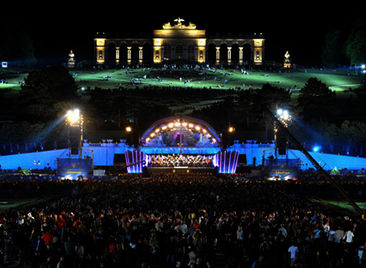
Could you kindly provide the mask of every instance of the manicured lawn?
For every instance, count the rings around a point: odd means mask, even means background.
[[[1,199],[0,202],[0,211],[8,210],[8,209],[20,207],[20,206],[31,205],[36,204],[45,200],[46,199],[34,198],[29,198],[27,199]]]
[[[317,202],[323,205],[329,205],[337,207],[348,210],[352,212],[355,212],[354,208],[347,202],[345,201],[327,200],[322,200],[324,199],[318,200],[311,200]],[[366,208],[366,201],[359,201],[355,202],[361,209],[365,210]]]
[[[304,70],[291,73],[275,73],[259,71],[248,71],[249,75],[244,75],[238,70],[218,70],[214,71],[210,70],[206,71],[199,70],[194,77],[190,76],[192,71],[183,69],[177,70],[180,75],[183,74],[181,78],[174,75],[174,70],[171,77],[163,77],[159,80],[156,74],[157,69],[138,69],[131,69],[127,72],[123,69],[95,70],[96,71],[84,70],[70,70],[80,88],[85,88],[90,87],[91,89],[98,87],[105,89],[110,88],[117,88],[121,86],[127,87],[146,86],[150,85],[155,86],[188,87],[220,89],[241,88],[245,85],[245,89],[249,89],[249,85],[255,88],[261,88],[263,84],[268,83],[275,86],[287,89],[292,88],[301,89],[309,78],[316,77],[338,93],[342,92],[351,88],[356,88],[360,86],[361,77],[355,76],[347,76],[346,72],[327,70],[329,71],[318,71]],[[20,86],[19,82],[23,82],[27,74],[23,73],[16,77],[12,76],[10,79],[5,79],[6,83],[0,84],[0,89],[10,89],[19,90]],[[204,73],[206,73],[206,79],[204,79]]]

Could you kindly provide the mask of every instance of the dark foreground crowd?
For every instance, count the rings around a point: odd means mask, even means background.
[[[37,181],[27,182],[26,191],[36,192],[50,198],[45,202],[26,207],[0,212],[0,267],[124,267],[143,268],[152,267],[294,267],[355,267],[364,265],[365,259],[363,248],[366,241],[363,221],[360,217],[323,209],[300,197],[301,182],[288,188],[289,182],[273,182],[238,180],[206,174],[187,175],[162,175],[148,178],[132,177],[116,180],[90,180],[85,182],[45,181],[41,182]],[[0,181],[5,191],[13,191],[18,188],[12,186],[15,182]],[[46,193],[51,189],[62,189],[62,195],[57,196],[54,191],[51,197]],[[291,193],[292,189],[296,189],[297,195]]]

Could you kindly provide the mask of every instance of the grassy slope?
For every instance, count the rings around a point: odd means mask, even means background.
[[[184,77],[182,82],[177,78],[164,78],[159,82],[156,77],[150,77],[150,70],[135,69],[126,74],[125,70],[117,70],[87,71],[71,71],[72,74],[76,73],[75,79],[80,87],[88,87],[92,88],[97,87],[104,88],[115,88],[121,85],[135,87],[137,84],[131,84],[131,79],[139,79],[141,83],[140,86],[153,85],[183,87],[196,87],[201,88],[206,87],[210,87],[214,89],[242,88],[244,83],[247,89],[249,84],[257,88],[261,88],[264,83],[269,83],[275,86],[285,88],[292,88],[296,85],[297,89],[303,87],[307,80],[311,77],[316,77],[338,93],[348,89],[358,87],[361,79],[360,77],[348,76],[343,73],[322,72],[310,72],[278,73],[256,72],[249,72],[249,75],[243,75],[237,70],[233,71],[225,70],[220,70],[216,72],[208,71],[210,75],[210,79],[205,81],[199,78]],[[9,89],[20,90],[19,82],[23,81],[27,74],[21,74],[18,76],[6,79],[7,84],[0,84],[0,89]],[[194,80],[184,85],[184,79]],[[110,76],[107,81],[103,78]],[[143,78],[144,75],[148,75],[146,79]],[[216,76],[216,81],[213,80]]]

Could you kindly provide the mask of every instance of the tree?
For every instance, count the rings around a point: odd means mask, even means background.
[[[364,28],[360,28],[351,33],[346,43],[346,54],[351,64],[358,64],[365,63],[366,61],[366,29]]]
[[[2,39],[0,43],[0,57],[2,60],[9,61],[13,65],[31,65],[37,63],[34,55],[34,51],[33,42],[28,34],[27,34],[21,30],[17,30],[11,31],[8,29],[2,29]]]
[[[301,90],[298,99],[298,103],[297,107],[299,111],[299,114],[303,117],[304,121],[310,122],[311,121],[327,121],[332,114],[332,107],[335,93],[330,90],[327,85],[322,82],[316,78],[309,78],[309,79]]]
[[[59,112],[55,109],[58,103],[71,103],[78,100],[77,91],[77,86],[73,77],[69,73],[67,69],[61,66],[53,66],[51,67],[46,67],[38,71],[32,71],[25,79],[19,97],[19,103],[20,105],[19,110],[23,112],[24,115],[43,120],[49,120],[54,118]]]
[[[266,107],[271,110],[273,111],[277,109],[279,107],[286,107],[288,106],[291,99],[289,91],[285,90],[286,89],[276,87],[271,85],[267,83],[262,86],[262,89],[256,91],[256,104],[260,106],[261,107]]]
[[[346,38],[347,40],[347,28],[343,27],[339,29],[334,29],[330,31],[326,34],[325,39],[322,50],[322,60],[323,64],[328,65],[346,64],[345,43]]]

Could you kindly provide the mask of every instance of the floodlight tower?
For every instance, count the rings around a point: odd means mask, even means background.
[[[277,148],[280,155],[285,155],[287,150],[288,143],[286,134],[281,130],[283,129],[279,127],[277,121],[274,121],[274,129],[275,149],[275,154],[277,158]],[[292,118],[288,110],[280,108],[278,109],[277,110],[276,115],[277,119],[281,122],[284,127],[288,128],[289,125],[292,119]]]
[[[266,109],[270,116],[272,117],[273,121],[277,123],[277,128],[282,130],[288,137],[292,142],[297,149],[301,151],[306,157],[323,176],[336,188],[343,197],[343,198],[349,202],[349,203],[355,210],[357,212],[361,215],[362,219],[365,219],[365,214],[364,210],[359,207],[352,199],[344,189],[331,177],[329,173],[325,171],[322,167],[309,153],[294,136],[290,133],[288,129],[288,124],[287,126],[279,119],[278,115],[278,113],[276,117],[269,109]]]
[[[79,152],[79,156],[81,159],[82,155],[83,135],[84,129],[83,124],[84,126],[84,119],[79,109],[75,108],[77,109],[70,110],[67,112],[66,117],[67,123],[69,127],[69,138],[70,154],[75,151],[74,145],[73,147],[74,142],[71,142],[71,139],[77,136],[78,142]]]

